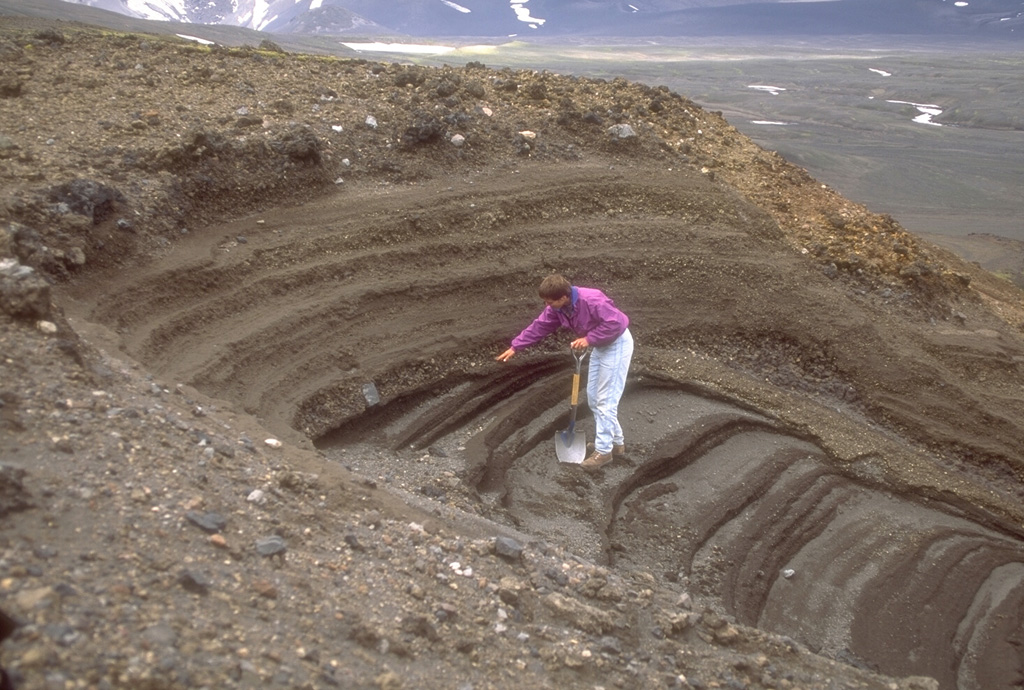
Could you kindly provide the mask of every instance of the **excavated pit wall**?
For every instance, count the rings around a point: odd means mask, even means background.
[[[457,395],[428,397],[385,421],[364,420],[325,438],[320,446],[340,463],[350,460],[352,443],[373,441],[388,450],[371,470],[408,487],[429,487],[437,463],[416,461],[401,450],[428,447],[476,490],[483,514],[554,543],[565,544],[582,556],[684,585],[703,602],[745,623],[791,637],[819,652],[889,674],[932,676],[946,688],[1011,688],[1017,681],[1017,638],[1024,595],[1024,542],[1016,535],[984,525],[950,505],[899,494],[883,483],[866,479],[874,459],[866,459],[855,472],[841,471],[819,446],[778,421],[726,400],[708,398],[681,385],[633,383],[619,411],[629,442],[628,456],[593,474],[556,460],[555,436],[566,420],[564,400],[550,406],[552,386],[564,389],[569,374],[565,371],[536,378],[521,390],[484,408],[476,406],[464,425],[437,437],[435,419],[463,409],[486,387],[464,386]],[[577,431],[593,438],[591,419],[584,419]]]
[[[729,189],[694,171],[582,163],[572,169],[525,163],[517,168],[407,185],[355,185],[317,203],[243,219],[187,237],[150,266],[98,275],[65,295],[68,310],[119,332],[124,349],[162,378],[183,382],[259,417],[284,437],[313,439],[330,456],[395,488],[451,504],[622,568],[641,569],[748,623],[788,635],[843,660],[893,675],[933,675],[945,689],[1013,688],[1019,680],[1024,558],[1020,526],[1020,376],[1014,363],[1024,360],[1020,339],[977,305],[964,304],[957,322],[915,315],[914,306],[865,285],[849,286],[782,242],[774,221]],[[630,455],[593,476],[555,462],[552,438],[565,422],[570,364],[565,341],[557,339],[504,365],[492,359],[540,308],[535,285],[552,270],[606,290],[629,315],[638,347],[622,414]]]

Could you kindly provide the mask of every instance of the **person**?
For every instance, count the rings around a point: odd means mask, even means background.
[[[542,279],[538,293],[546,305],[540,315],[511,341],[511,346],[495,358],[502,362],[507,361],[518,351],[536,344],[562,327],[568,328],[577,336],[570,344],[576,350],[592,347],[587,384],[588,404],[594,416],[596,432],[593,452],[583,461],[581,468],[592,470],[605,466],[615,458],[625,455],[623,431],[618,420],[618,405],[623,392],[634,346],[627,315],[617,308],[613,301],[599,289],[573,286],[563,275],[554,274]]]

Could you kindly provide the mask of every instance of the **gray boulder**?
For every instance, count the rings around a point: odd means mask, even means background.
[[[15,258],[0,259],[0,311],[16,317],[42,319],[49,316],[51,307],[51,291],[50,284],[32,268],[21,264]]]

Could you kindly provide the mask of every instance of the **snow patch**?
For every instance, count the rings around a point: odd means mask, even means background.
[[[773,95],[777,95],[786,89],[782,87],[773,86],[769,85],[748,85],[748,88],[767,92]]]
[[[203,45],[211,45],[216,42],[198,37],[188,35],[184,34],[176,34],[177,37],[187,40],[193,41],[199,43]]]
[[[183,7],[183,3],[172,0],[126,0],[125,5],[129,11],[145,18],[155,20],[169,20],[190,23]]]
[[[869,72],[870,71],[874,72],[884,77],[887,77],[892,75],[892,73],[879,69],[873,68],[869,68]]]
[[[530,0],[511,0],[510,4],[511,8],[515,13],[518,20],[527,23],[532,28],[537,28],[545,23],[546,20],[532,17],[528,8],[526,8],[526,3]]]
[[[913,122],[935,126],[942,126],[941,123],[933,122],[932,118],[939,115],[943,112],[940,106],[932,104],[920,104],[911,102],[895,100],[887,100],[889,103],[914,106],[921,114],[913,119]]]
[[[440,0],[443,4],[462,13],[466,14],[471,13],[470,9],[452,2],[449,0]]]
[[[269,3],[263,0],[256,0],[252,5],[251,19],[248,27],[259,30],[266,25],[266,17],[270,10]]]

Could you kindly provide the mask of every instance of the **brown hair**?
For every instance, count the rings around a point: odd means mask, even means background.
[[[539,296],[543,299],[557,300],[563,297],[571,295],[571,285],[567,279],[558,274],[552,274],[543,279],[540,285],[539,292]]]

